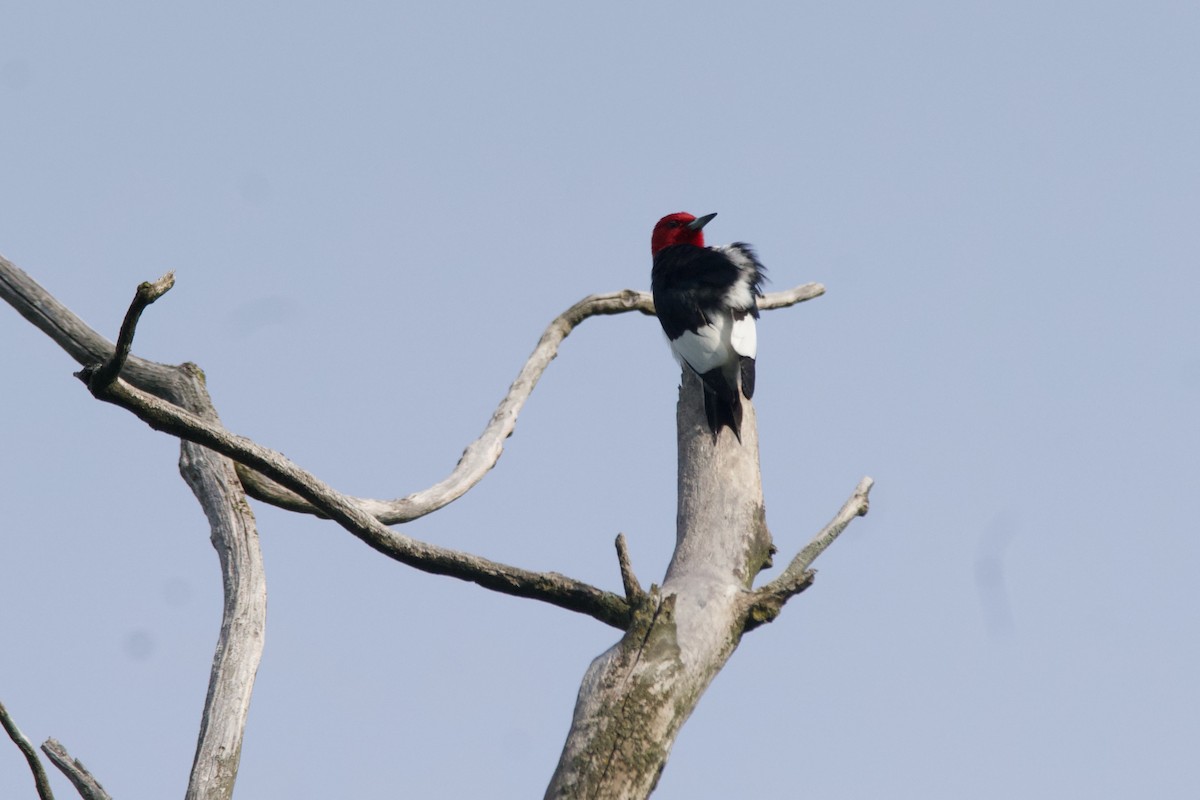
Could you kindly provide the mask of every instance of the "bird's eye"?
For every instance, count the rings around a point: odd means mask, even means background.
[[[681,223],[678,221],[671,221],[668,225],[669,228],[676,228],[680,227]]]

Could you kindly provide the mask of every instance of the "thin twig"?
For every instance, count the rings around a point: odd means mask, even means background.
[[[869,508],[869,493],[875,482],[869,477],[863,477],[854,492],[831,521],[802,549],[779,577],[762,588],[769,589],[774,585],[785,587],[789,581],[794,580],[808,568],[832,543],[855,517],[867,515]]]
[[[0,702],[0,724],[25,757],[33,775],[38,796],[43,800],[54,800],[54,795],[49,785],[48,778],[35,749],[30,741],[18,728],[4,705]]]
[[[51,737],[42,744],[41,749],[55,766],[62,771],[71,782],[84,800],[111,800],[110,796],[84,766],[80,761],[71,757],[63,745]]]
[[[621,533],[616,538],[615,544],[618,556],[619,567],[626,599],[632,609],[636,607],[645,599],[646,595],[633,571],[625,535]]]
[[[129,355],[139,319],[146,307],[154,302],[174,286],[174,271],[167,273],[154,282],[143,282],[138,286],[135,297],[128,310],[123,321],[113,355],[91,375],[90,380],[102,385],[110,384],[119,374]]]
[[[812,584],[816,573],[809,567],[833,542],[855,517],[867,515],[869,508],[869,494],[874,482],[870,477],[864,477],[859,483],[854,492],[834,517],[793,559],[786,569],[775,579],[750,594],[747,606],[747,617],[746,630],[750,630],[774,619],[788,600],[806,589]]]

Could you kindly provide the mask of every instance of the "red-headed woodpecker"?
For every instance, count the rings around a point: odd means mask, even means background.
[[[682,212],[663,216],[652,233],[652,289],[657,315],[677,359],[700,377],[703,383],[705,414],[715,441],[721,427],[728,426],[739,440],[742,417],[742,395],[751,400],[755,383],[757,297],[761,295],[765,270],[749,245],[739,242],[720,247],[705,247],[702,228],[716,216],[715,212],[699,218]]]

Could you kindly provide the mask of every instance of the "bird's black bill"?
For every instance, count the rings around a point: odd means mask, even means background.
[[[687,228],[694,231],[701,229],[717,215],[716,211],[698,218],[687,224]]]

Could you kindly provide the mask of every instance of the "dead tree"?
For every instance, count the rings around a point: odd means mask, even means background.
[[[0,296],[65,350],[83,368],[76,374],[96,398],[125,408],[152,427],[181,439],[180,471],[206,513],[221,566],[226,600],[187,796],[188,800],[215,800],[232,796],[253,684],[264,642],[266,584],[256,526],[246,496],[286,509],[329,518],[379,552],[417,569],[477,583],[484,588],[548,603],[592,617],[624,632],[620,640],[593,661],[582,680],[570,731],[546,793],[547,798],[643,798],[652,792],[678,732],[713,678],[736,649],[743,634],[776,618],[785,603],[813,583],[812,563],[854,518],[867,512],[871,480],[865,477],[835,516],[776,578],[755,589],[754,578],[771,563],[775,549],[765,520],[754,408],[746,402],[741,444],[730,434],[714,440],[706,426],[700,382],[685,369],[677,404],[678,506],[675,552],[661,584],[644,589],[635,577],[623,536],[615,540],[623,593],[609,592],[556,573],[534,572],[420,541],[391,528],[438,510],[474,487],[497,462],[525,402],[566,336],[590,316],[655,311],[649,294],[630,290],[584,298],[551,322],[480,437],[468,446],[450,476],[429,488],[390,501],[342,495],[284,456],[225,429],[207,392],[203,372],[192,363],[173,366],[145,360],[130,354],[137,323],[145,308],[173,287],[173,275],[139,286],[114,345],[94,331],[14,265],[0,257]],[[107,796],[83,766],[52,739],[41,748],[86,798]],[[808,284],[761,298],[762,310],[787,307],[823,294],[822,285]],[[0,720],[31,763],[42,798],[49,793],[36,753],[0,705]]]

